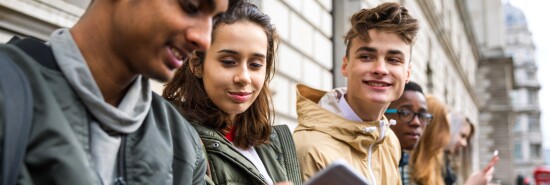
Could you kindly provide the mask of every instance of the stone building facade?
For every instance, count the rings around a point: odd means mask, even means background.
[[[533,172],[536,167],[544,164],[542,145],[542,138],[540,117],[541,113],[539,103],[538,93],[541,87],[537,77],[538,68],[535,59],[535,47],[527,23],[527,21],[522,11],[508,3],[504,7],[506,19],[506,31],[507,35],[506,44],[506,53],[514,58],[515,81],[515,90],[511,93],[516,119],[511,130],[512,136],[513,157],[515,166],[515,176],[519,176],[528,177],[533,180]]]
[[[462,111],[475,124],[479,131],[475,135],[472,145],[473,160],[469,161],[473,167],[470,171],[480,169],[495,148],[504,151],[500,164],[506,164],[507,156],[511,158],[512,148],[501,147],[511,144],[498,144],[494,130],[497,126],[491,123],[491,118],[502,117],[486,108],[493,104],[491,89],[503,88],[507,91],[512,88],[509,81],[496,83],[499,87],[492,87],[495,83],[486,79],[492,74],[496,80],[499,75],[491,73],[492,65],[502,68],[502,77],[508,79],[513,72],[507,72],[511,61],[503,52],[504,44],[504,29],[500,9],[500,0],[391,0],[403,4],[420,22],[421,27],[412,55],[412,80],[422,85],[427,92],[438,97],[449,105],[453,111]],[[274,95],[277,124],[286,124],[293,128],[297,125],[295,83],[303,83],[313,87],[326,90],[345,85],[346,81],[339,72],[345,47],[342,37],[349,28],[349,19],[352,14],[362,8],[373,7],[388,0],[250,0],[271,16],[282,39],[278,52],[278,71],[270,85]],[[13,35],[27,35],[45,39],[55,28],[72,26],[83,12],[91,0],[0,0],[0,42],[5,42]],[[503,179],[511,174],[497,167],[497,177]],[[162,85],[157,83],[153,87],[159,93],[162,89]],[[500,63],[490,62],[497,58]],[[516,120],[503,116],[507,120]],[[509,127],[501,127],[505,130]]]
[[[512,138],[513,138],[511,131],[516,120],[511,95],[515,88],[515,75],[513,58],[506,54],[506,29],[503,6],[501,0],[488,0],[484,1],[468,0],[467,2],[471,16],[476,18],[472,20],[472,26],[478,47],[480,51],[480,62],[478,66],[477,83],[476,90],[479,98],[480,124],[478,128],[479,158],[480,162],[479,167],[483,167],[491,158],[491,153],[495,150],[499,150],[499,156],[501,159],[495,168],[495,172],[494,179],[502,184],[514,184],[515,173],[514,169],[516,168],[513,158]]]

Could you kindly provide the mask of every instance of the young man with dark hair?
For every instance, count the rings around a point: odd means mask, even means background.
[[[94,0],[74,27],[56,30],[45,45],[37,40],[22,39],[0,47],[0,53],[13,61],[26,77],[32,90],[32,119],[27,143],[22,144],[26,151],[20,171],[14,168],[19,184],[180,184],[203,184],[206,167],[199,138],[192,126],[165,100],[151,91],[148,79],[163,81],[171,79],[175,69],[181,67],[193,50],[206,50],[210,46],[213,17],[227,10],[237,0],[115,0]],[[12,123],[1,122],[0,128],[9,130]],[[0,121],[9,116],[0,111]],[[0,103],[11,97],[4,97],[0,92]],[[14,150],[4,145],[2,151]],[[4,132],[0,132],[0,138],[6,139]],[[27,46],[44,50],[29,50]],[[2,105],[1,110],[9,107]]]
[[[399,163],[399,170],[402,180],[403,185],[409,184],[409,173],[408,162],[409,152],[415,148],[423,132],[424,128],[429,124],[432,119],[432,115],[427,110],[428,108],[425,96],[421,87],[415,82],[410,81],[405,85],[403,95],[397,100],[392,102],[386,112],[386,116],[391,119],[396,119],[397,124],[391,127],[398,139],[402,150],[401,155],[401,159]]]
[[[399,98],[403,92],[404,85],[409,81],[411,70],[411,51],[418,29],[418,21],[409,14],[408,10],[396,3],[385,3],[371,9],[364,9],[354,14],[351,19],[351,28],[345,37],[347,51],[341,67],[342,74],[348,78],[347,87],[334,89],[328,92],[315,89],[302,85],[297,85],[297,110],[299,124],[294,133],[298,157],[300,161],[303,176],[305,180],[337,159],[343,159],[367,178],[371,184],[401,184],[398,171],[398,164],[401,150],[397,138],[390,128],[391,122],[385,118],[384,112],[391,102]]]

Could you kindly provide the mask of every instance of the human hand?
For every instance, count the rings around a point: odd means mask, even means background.
[[[494,166],[499,160],[499,159],[498,155],[494,155],[489,163],[482,170],[472,174],[467,180],[466,179],[465,185],[487,185],[492,180],[494,171]]]

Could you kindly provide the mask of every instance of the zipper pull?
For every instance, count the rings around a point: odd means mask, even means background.
[[[377,130],[377,128],[375,127],[366,127],[362,129],[362,131],[364,134],[373,132]]]
[[[118,185],[126,185],[127,184],[123,178],[124,177],[120,176],[115,179],[115,183],[113,184]]]

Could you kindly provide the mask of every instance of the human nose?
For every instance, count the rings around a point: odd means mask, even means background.
[[[412,117],[413,115],[412,119],[409,124],[415,126],[420,126],[421,124],[420,118],[419,115],[420,114],[414,113],[413,113]]]
[[[466,140],[467,139],[461,139],[461,146],[463,147],[467,147],[468,143]]]
[[[383,76],[388,74],[388,70],[387,70],[385,62],[383,58],[381,59],[379,59],[375,62],[374,63],[373,74],[377,76]]]
[[[244,67],[241,67],[239,71],[237,73],[234,78],[234,82],[243,86],[247,85],[251,83],[251,78],[250,73],[246,65],[241,65]]]
[[[187,39],[194,51],[195,50],[204,51],[208,49],[210,47],[211,43],[212,22],[212,18],[210,17],[206,18],[200,22],[198,22],[192,27],[188,29],[187,34]]]

